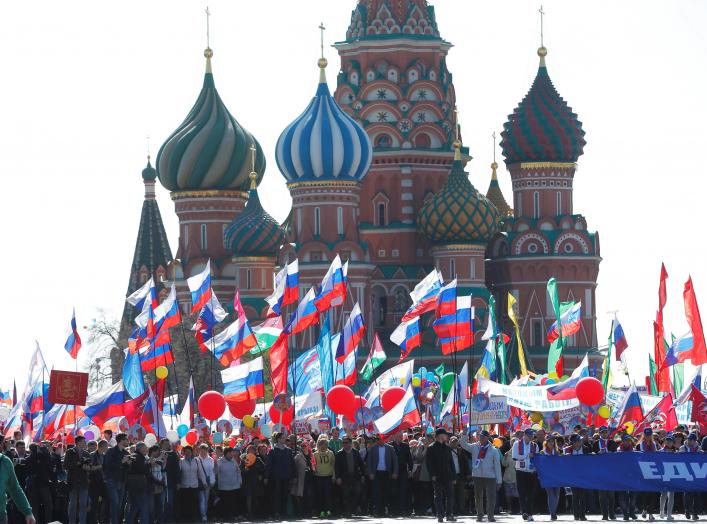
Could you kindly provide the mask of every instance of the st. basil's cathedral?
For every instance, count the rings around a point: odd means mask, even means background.
[[[489,295],[494,294],[502,329],[509,334],[513,329],[507,314],[507,294],[515,296],[521,336],[530,366],[544,372],[548,348],[546,333],[556,317],[545,290],[548,279],[556,276],[561,301],[582,301],[581,330],[566,341],[565,354],[578,355],[597,346],[595,293],[600,260],[599,235],[588,230],[585,217],[573,211],[573,179],[585,142],[581,121],[553,86],[546,65],[547,48],[539,47],[539,70],[528,92],[503,125],[500,145],[513,188],[511,207],[500,190],[494,161],[486,194],[476,188],[487,184],[477,175],[474,185],[464,170],[471,158],[459,139],[453,78],[445,60],[452,45],[441,37],[433,7],[425,0],[358,0],[345,39],[334,45],[341,59],[333,96],[326,81],[327,60],[319,59],[320,79],[307,106],[282,132],[275,146],[276,165],[292,197],[292,209],[282,225],[266,212],[267,195],[259,194],[258,185],[267,170],[262,145],[226,108],[216,88],[209,47],[205,50],[206,65],[203,86],[186,118],[161,146],[154,169],[149,161],[142,173],[145,197],[128,289],[131,294],[153,275],[158,282],[176,281],[180,301],[188,313],[189,293],[184,279],[200,272],[211,259],[213,289],[224,304],[230,304],[237,289],[249,320],[263,319],[268,306],[263,299],[272,293],[274,271],[289,261],[298,258],[301,293],[320,282],[335,255],[348,262],[349,298],[338,315],[346,315],[357,301],[366,320],[368,343],[377,331],[391,361],[397,361],[399,349],[387,340],[410,304],[409,292],[436,266],[447,282],[456,277],[463,293],[471,295],[475,308],[476,344],[472,354],[479,356],[485,344],[480,340],[487,322]],[[155,198],[156,180],[171,193],[180,227],[177,252],[173,256]],[[423,348],[413,352],[412,358],[437,363],[442,360],[432,329],[426,329]],[[127,304],[122,325],[124,339],[135,314]]]

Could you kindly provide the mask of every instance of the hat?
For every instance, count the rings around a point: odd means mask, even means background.
[[[674,437],[672,433],[669,433],[665,438],[666,441],[670,441],[674,442]]]
[[[630,440],[632,440],[632,436],[628,434],[624,434],[622,438],[623,441]]]
[[[695,440],[695,442],[698,438],[696,433],[693,432],[689,434],[687,438],[689,439],[687,440]]]
[[[608,431],[608,427],[606,426],[600,426],[598,430],[599,432]]]
[[[643,434],[647,436],[649,436],[653,434],[653,432],[652,428],[648,427],[647,427],[643,430]]]
[[[486,436],[486,437],[490,436],[490,435],[489,431],[485,430],[481,430],[479,434],[481,436]]]
[[[524,430],[524,434],[526,435],[533,436],[535,432],[532,428],[528,428]]]
[[[435,430],[435,436],[442,435],[449,435],[445,428],[441,427]]]

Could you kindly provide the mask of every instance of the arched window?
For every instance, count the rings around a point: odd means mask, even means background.
[[[296,211],[297,232],[298,236],[301,234],[302,224],[302,209],[298,208]]]
[[[344,234],[343,212],[343,208],[341,207],[337,207],[337,231],[339,235],[343,236]]]
[[[189,242],[189,227],[185,225],[184,230],[184,246],[187,247]]]
[[[455,259],[451,258],[453,259],[450,259],[449,264],[450,278],[452,279],[456,278],[456,270]]]
[[[380,226],[385,226],[386,224],[386,207],[385,203],[382,202],[377,204],[377,225]]]
[[[378,135],[375,140],[375,147],[378,148],[388,148],[392,147],[392,140],[390,136],[384,133],[379,135]]]
[[[539,218],[540,213],[540,209],[539,192],[534,190],[533,195],[533,216],[535,219]]]
[[[208,247],[207,234],[207,228],[206,224],[201,224],[201,249],[205,251]]]
[[[321,233],[320,224],[320,216],[321,212],[319,207],[316,207],[314,211],[314,235],[318,237]]]
[[[251,289],[252,287],[252,273],[251,269],[247,269],[246,274],[246,289]]]
[[[419,133],[415,138],[415,146],[418,148],[430,148],[431,144],[431,140],[428,134],[424,133]]]
[[[562,214],[562,195],[560,191],[556,191],[556,200],[557,216],[563,215]]]

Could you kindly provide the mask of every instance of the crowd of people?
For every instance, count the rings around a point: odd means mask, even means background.
[[[484,430],[469,432],[463,429],[453,434],[440,427],[432,434],[420,427],[400,432],[385,440],[378,436],[348,436],[335,427],[326,433],[302,435],[273,434],[271,438],[237,439],[235,446],[215,445],[203,439],[193,446],[162,440],[149,447],[143,442],[106,430],[98,441],[76,436],[68,446],[64,440],[27,444],[19,433],[3,441],[0,459],[0,497],[10,497],[7,505],[0,500],[0,522],[60,522],[72,524],[160,523],[179,521],[292,520],[302,518],[333,518],[360,515],[405,517],[436,515],[439,522],[456,520],[457,515],[470,515],[493,522],[499,513],[520,514],[529,522],[538,510],[556,520],[558,513],[571,513],[577,521],[587,520],[587,514],[601,514],[603,520],[637,520],[639,515],[652,522],[657,515],[670,522],[678,512],[695,521],[707,502],[706,493],[671,493],[590,491],[574,487],[541,489],[533,463],[534,455],[593,454],[624,452],[668,452],[701,453],[707,450],[707,439],[681,428],[671,433],[647,429],[636,437],[626,434],[611,435],[605,426],[594,430],[577,426],[571,435],[550,434],[541,429],[518,431],[509,436],[493,435]]]

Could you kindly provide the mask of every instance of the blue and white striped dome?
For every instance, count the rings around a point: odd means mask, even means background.
[[[372,147],[368,135],[360,125],[337,105],[329,91],[323,68],[321,68],[320,82],[315,96],[302,114],[283,131],[278,140],[276,150],[276,159],[279,169],[288,182],[340,180],[359,181],[366,176],[372,161]]]

